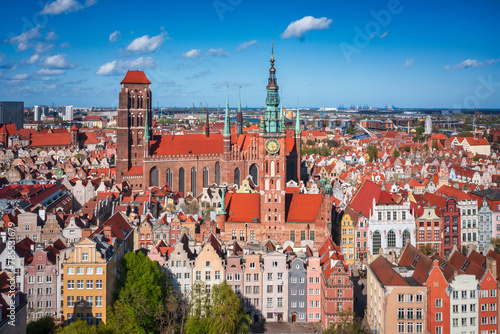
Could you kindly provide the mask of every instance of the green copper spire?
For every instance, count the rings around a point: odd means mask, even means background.
[[[147,144],[148,143],[149,143],[150,138],[149,125],[149,108],[147,105],[146,114],[145,125],[144,138]]]
[[[220,214],[224,214],[224,215],[228,213],[226,212],[225,207],[225,190],[226,189],[222,188],[222,194],[221,207]]]
[[[228,92],[228,87],[227,85],[226,103],[225,115],[224,126],[224,130],[223,135],[225,136],[229,136],[231,135],[230,124],[229,111]]]
[[[299,108],[299,104],[298,104],[296,117],[295,134],[301,134],[300,121],[300,115]]]
[[[274,67],[275,60],[274,59],[274,45],[272,45],[272,53],[270,61],[271,65],[269,72],[268,84],[266,88],[267,89],[266,106],[264,124],[264,131],[267,133],[273,133],[280,132],[281,128],[279,110],[279,106],[280,102],[278,93],[279,89],[276,78],[276,70]]]
[[[283,87],[281,90],[281,96],[280,113],[280,122],[281,120],[280,126],[281,132],[286,131],[285,124],[285,119],[283,109]]]

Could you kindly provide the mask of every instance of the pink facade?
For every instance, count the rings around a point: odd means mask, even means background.
[[[56,317],[57,297],[57,274],[56,276],[57,263],[56,256],[50,252],[42,249],[34,251],[32,262],[25,266],[25,288],[28,300],[28,321],[37,319],[48,315]]]
[[[366,262],[369,254],[369,246],[368,235],[369,237],[368,220],[365,216],[359,215],[358,221],[355,226],[355,238],[356,262],[362,262],[360,263]]]
[[[318,322],[322,319],[314,317],[312,319],[309,315],[318,313],[321,315],[323,312],[323,305],[321,301],[321,292],[322,286],[321,281],[322,273],[320,259],[319,257],[309,257],[307,261],[307,322]],[[319,309],[315,306],[319,305],[321,307]]]

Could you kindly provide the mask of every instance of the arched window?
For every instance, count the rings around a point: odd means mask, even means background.
[[[295,164],[293,162],[289,162],[287,166],[287,181],[294,180],[296,178],[295,171]]]
[[[253,183],[256,185],[258,185],[258,169],[256,165],[254,164],[253,163],[250,167],[249,172],[252,178]]]
[[[208,187],[209,182],[208,177],[209,179],[209,172],[207,167],[204,167],[203,172],[203,188]]]
[[[276,173],[279,174],[280,172],[279,165],[279,161],[277,161],[276,166]]]
[[[271,161],[270,166],[270,172],[271,176],[275,176],[275,162],[273,161]]]
[[[265,173],[268,174],[269,173],[268,162],[267,160],[266,162],[265,169]]]
[[[172,190],[173,187],[172,178],[172,171],[169,167],[166,172],[166,182]]]
[[[405,247],[407,240],[408,240],[412,241],[411,240],[410,232],[407,230],[406,229],[403,233],[402,238],[402,242],[403,248]]]
[[[220,183],[220,163],[218,162],[216,162],[215,167],[215,182],[218,186]]]
[[[240,172],[239,168],[236,168],[234,171],[234,183],[239,186],[240,184]]]
[[[197,195],[197,191],[196,193],[197,187],[197,174],[196,169],[194,166],[191,170],[191,191],[193,195],[193,197],[196,197]]]
[[[181,167],[179,170],[179,192],[183,193],[184,196],[185,188],[185,175],[184,168]]]
[[[379,254],[379,250],[381,247],[381,235],[379,231],[375,231],[377,232],[374,232],[372,242],[372,254],[377,255],[375,254]]]
[[[153,167],[150,171],[150,186],[155,186],[155,187],[159,186],[159,170],[155,167]]]
[[[388,248],[392,248],[396,247],[396,235],[394,231],[392,230],[391,229],[388,233],[387,238],[387,242]]]
[[[127,105],[129,110],[131,107],[131,102],[132,104],[131,95],[128,95],[128,104]]]

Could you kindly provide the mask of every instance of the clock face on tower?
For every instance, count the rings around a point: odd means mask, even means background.
[[[278,153],[280,149],[280,145],[278,141],[275,139],[268,139],[265,143],[265,147],[266,151],[270,154],[274,154]]]

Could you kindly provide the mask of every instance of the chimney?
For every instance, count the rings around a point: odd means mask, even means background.
[[[111,226],[107,225],[103,227],[103,233],[106,238],[110,239],[112,238],[111,231]]]

